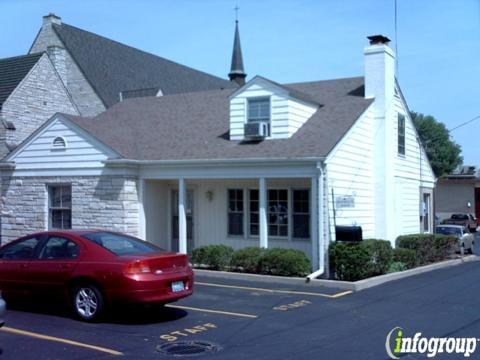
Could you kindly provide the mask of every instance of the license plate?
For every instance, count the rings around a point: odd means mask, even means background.
[[[181,281],[176,281],[178,282],[174,282],[171,284],[172,290],[173,292],[177,292],[184,291],[185,287],[184,288],[184,283]]]

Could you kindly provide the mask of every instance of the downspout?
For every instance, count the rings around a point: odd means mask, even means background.
[[[318,205],[317,216],[319,220],[317,228],[318,232],[317,236],[318,242],[318,270],[310,274],[306,278],[306,283],[324,274],[325,270],[325,249],[324,242],[325,238],[324,233],[324,212],[325,208],[324,199],[324,174],[323,165],[321,162],[317,162],[317,168],[318,172],[316,186],[317,184],[317,197],[316,202]]]

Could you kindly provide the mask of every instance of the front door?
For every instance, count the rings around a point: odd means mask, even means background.
[[[186,201],[185,206],[187,226],[187,252],[191,253],[193,246],[194,213],[194,194],[193,190],[186,190]],[[178,190],[172,190],[171,200],[172,208],[172,240],[171,247],[172,251],[179,252],[179,227],[178,204]]]

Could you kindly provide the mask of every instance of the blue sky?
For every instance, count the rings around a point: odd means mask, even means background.
[[[176,1],[150,0],[93,0],[71,1],[35,0],[0,0],[0,58],[27,53],[40,26],[42,15],[53,12],[62,17],[64,22],[222,77],[228,73],[233,40],[235,0],[180,0]],[[249,77],[259,74],[282,83],[356,76],[363,75],[363,49],[367,43],[366,36],[379,33],[394,39],[394,0],[238,0],[241,38],[246,69]],[[399,81],[410,108],[415,111],[433,115],[450,129],[480,114],[480,0],[398,0],[398,37]],[[480,165],[480,148],[476,142],[475,132],[480,133],[480,120],[452,132],[453,139],[462,145],[465,164]]]

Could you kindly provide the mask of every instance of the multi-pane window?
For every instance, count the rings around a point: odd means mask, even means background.
[[[270,236],[288,237],[288,190],[282,189],[272,189],[268,191],[268,232]]]
[[[405,116],[400,114],[398,116],[398,154],[403,155],[405,155]]]
[[[243,189],[228,189],[228,234],[233,235],[240,236],[244,234],[243,226],[244,222],[244,212]]]
[[[248,99],[248,122],[270,122],[270,97],[263,97],[261,98],[254,98]]]
[[[300,238],[304,239],[310,237],[310,215],[309,194],[309,190],[300,190],[292,190],[292,198],[293,206],[292,210],[293,230],[292,234],[294,238]]]
[[[48,190],[49,194],[49,228],[54,229],[71,229],[71,205],[72,201],[71,185],[53,185],[49,186]]]
[[[253,236],[259,235],[259,191],[255,189],[251,190],[250,189],[249,198],[249,221],[250,235],[255,235]]]

